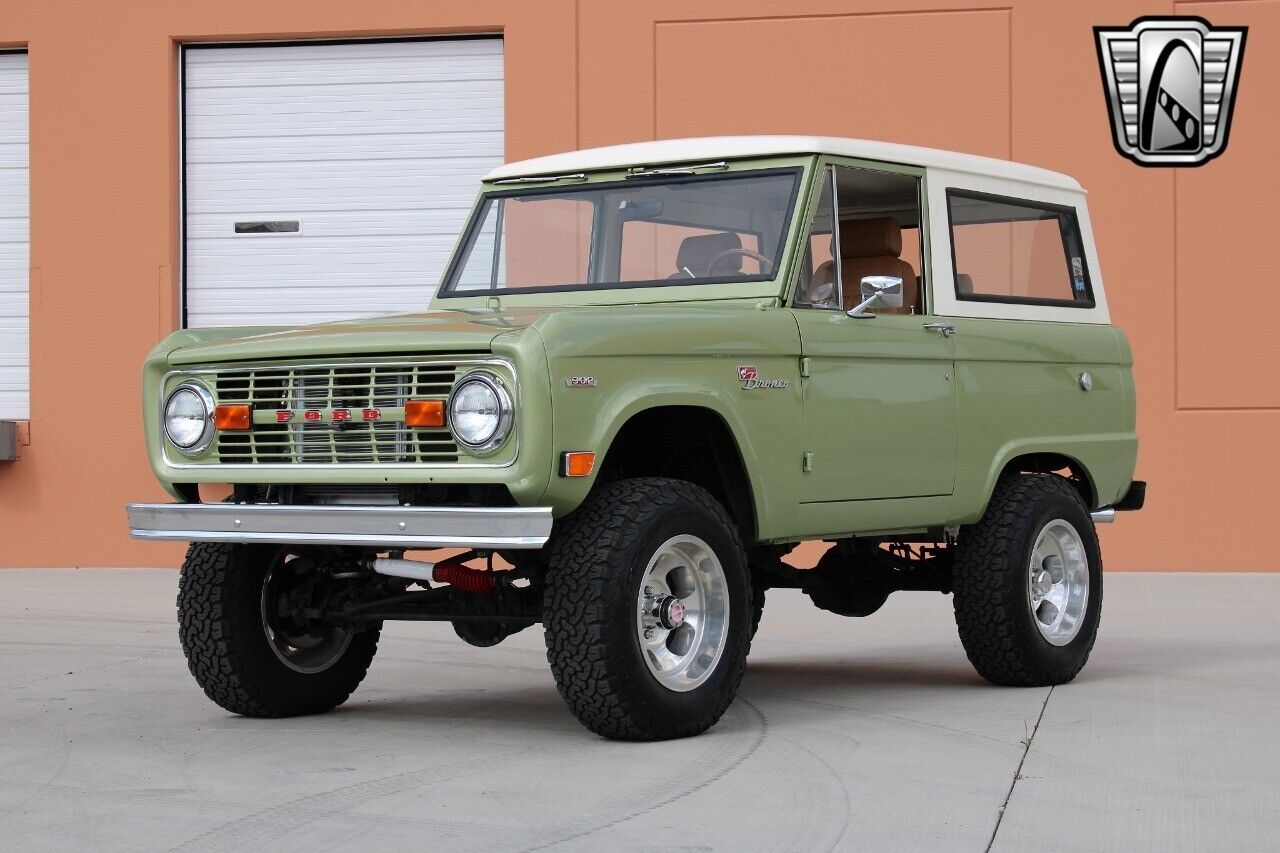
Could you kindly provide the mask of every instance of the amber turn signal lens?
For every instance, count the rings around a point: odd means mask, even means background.
[[[571,452],[571,451],[562,453],[561,476],[566,477],[585,477],[591,474],[594,467],[596,453],[588,451]]]
[[[408,400],[405,405],[405,422],[407,426],[420,428],[435,427],[443,427],[445,422],[445,402],[438,400]]]
[[[234,404],[230,405],[219,405],[215,408],[214,417],[215,426],[218,430],[235,431],[242,431],[249,430],[251,425],[251,406],[243,404]]]

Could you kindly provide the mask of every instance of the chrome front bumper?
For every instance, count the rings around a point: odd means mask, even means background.
[[[167,541],[293,544],[298,545],[339,545],[394,549],[431,548],[536,549],[545,545],[553,527],[550,507],[412,507],[384,506],[244,504],[220,503],[216,504],[128,504],[127,511],[131,536],[137,539]]]

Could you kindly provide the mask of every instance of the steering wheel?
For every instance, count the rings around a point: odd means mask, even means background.
[[[730,256],[739,256],[753,258],[761,264],[761,274],[768,274],[771,270],[772,265],[770,259],[758,252],[742,248],[732,248],[723,251],[716,255],[707,266],[706,275],[710,277],[713,269],[717,263]]]

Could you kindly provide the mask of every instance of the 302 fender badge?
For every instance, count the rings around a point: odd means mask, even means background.
[[[568,388],[594,388],[598,386],[597,379],[593,376],[570,376],[564,378],[564,385]]]
[[[759,379],[759,372],[755,365],[742,365],[737,368],[738,378],[744,390],[769,389],[787,389],[791,382],[787,379]]]

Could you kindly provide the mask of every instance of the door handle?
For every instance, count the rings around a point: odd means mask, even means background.
[[[953,324],[941,322],[927,323],[922,325],[925,330],[940,331],[944,337],[948,338],[956,334],[956,329]]]

